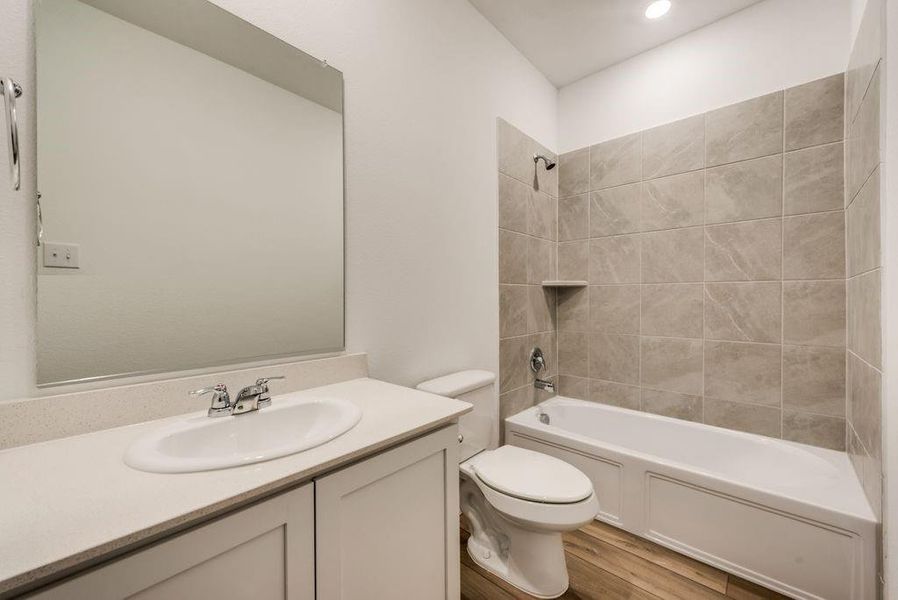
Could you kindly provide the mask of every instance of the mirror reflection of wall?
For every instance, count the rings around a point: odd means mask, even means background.
[[[259,76],[78,0],[42,0],[36,5],[38,90],[38,183],[42,196],[44,247],[39,251],[38,310],[38,383],[44,384],[134,373],[173,371],[273,357],[335,351],[343,348],[343,180],[342,75],[328,67],[307,71],[314,59],[272,38],[270,57],[264,44],[243,45],[241,25],[249,36],[268,35],[202,0],[178,3],[208,29],[219,23],[230,33],[221,57],[238,46],[264,69]],[[309,71],[333,89],[326,94],[298,95],[293,84]],[[190,35],[189,17],[170,24],[182,37]],[[339,91],[335,103],[321,101],[335,89]],[[178,10],[153,12],[177,20]],[[204,31],[197,27],[197,47],[202,47]],[[59,268],[45,265],[77,261]]]

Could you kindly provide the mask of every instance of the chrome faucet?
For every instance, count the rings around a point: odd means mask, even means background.
[[[232,402],[225,384],[218,384],[214,386],[188,392],[190,396],[200,396],[211,393],[212,401],[207,413],[209,417],[216,417],[242,414],[255,411],[271,405],[271,399],[268,382],[277,379],[285,379],[284,375],[258,379],[254,385],[244,387],[238,394],[236,399]]]
[[[211,404],[207,414],[210,417],[226,416],[231,414],[231,408],[230,397],[226,385],[221,383],[213,386],[190,391],[187,395],[194,396],[201,396],[209,393],[213,394]]]
[[[269,380],[285,379],[284,375],[257,379],[254,385],[247,386],[241,389],[233,403],[232,414],[237,415],[255,411],[271,405],[271,399],[268,384]]]
[[[535,347],[531,350],[530,359],[530,369],[537,376],[534,382],[534,387],[540,390],[547,391],[554,394],[556,390],[554,383],[539,378],[540,371],[547,368],[545,357],[542,351],[539,347]]]
[[[555,386],[553,382],[545,380],[538,378],[536,378],[534,382],[534,388],[552,393],[556,392]]]

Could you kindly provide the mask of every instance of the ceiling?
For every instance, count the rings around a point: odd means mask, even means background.
[[[656,20],[645,19],[644,12],[651,0],[469,0],[523,54],[554,84],[560,87],[732,14],[762,0],[672,0],[673,6],[666,15]]]

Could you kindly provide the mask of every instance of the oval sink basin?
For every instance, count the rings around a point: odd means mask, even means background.
[[[161,427],[135,440],[127,450],[124,459],[126,464],[138,470],[161,473],[195,472],[240,466],[268,460],[300,452],[325,443],[345,433],[355,426],[361,418],[361,410],[353,404],[343,400],[305,397],[293,400],[281,397],[280,401],[275,397],[273,405],[248,414],[211,418],[204,414],[190,417]]]

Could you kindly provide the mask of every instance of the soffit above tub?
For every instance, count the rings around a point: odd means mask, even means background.
[[[762,0],[674,0],[670,13],[656,20],[645,19],[644,13],[651,0],[470,0],[473,5],[524,55],[556,86],[561,87],[593,73],[716,21]]]

